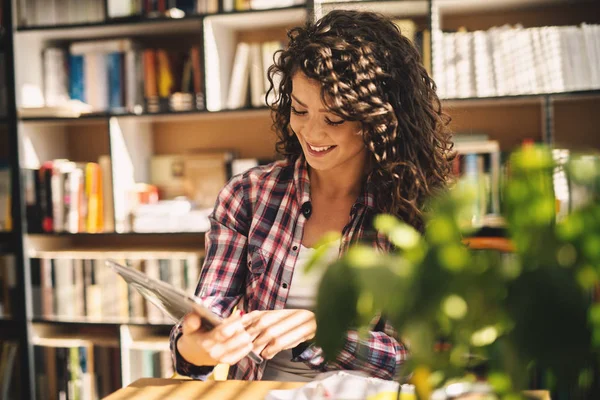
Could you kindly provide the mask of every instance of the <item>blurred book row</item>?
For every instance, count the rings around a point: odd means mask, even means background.
[[[73,24],[96,23],[105,20],[105,2],[102,0],[17,0],[18,20],[18,27],[41,25]]]
[[[122,178],[126,174],[113,172],[110,156],[100,156],[98,162],[74,162],[64,159],[45,161],[39,169],[24,169],[22,173],[25,197],[28,233],[66,232],[71,233],[134,232],[206,232],[209,227],[208,216],[212,210],[219,192],[231,176],[268,160],[246,159],[235,159],[232,152],[226,151],[194,152],[182,154],[151,155],[149,160],[145,160],[143,168],[147,169],[148,182],[139,182]],[[10,191],[6,191],[7,195],[0,197],[0,207],[4,204],[7,213],[9,200],[1,200],[10,197]]]
[[[105,16],[108,16],[109,20],[137,17],[154,18],[164,17],[169,18],[180,18],[202,14],[210,14],[219,12],[219,0],[18,0],[18,26],[22,27],[31,26],[47,26],[63,24],[75,24],[106,22]],[[222,10],[226,12],[252,10],[260,10],[287,7],[304,4],[306,0],[222,0]]]
[[[46,48],[43,53],[44,77],[44,89],[43,98],[31,96],[20,110],[20,116],[51,116],[76,117],[83,113],[103,112],[122,113],[133,113],[167,111],[187,111],[195,109],[204,110],[203,83],[200,48],[196,46],[178,49],[144,48],[138,43],[130,39],[75,42],[68,47]]]
[[[17,285],[15,257],[12,255],[0,254],[0,319],[7,319],[12,317],[14,313],[14,302],[17,297],[15,293]]]
[[[37,390],[37,400],[95,400],[103,398],[124,386],[142,377],[171,378],[174,372],[171,354],[168,348],[168,338],[163,339],[168,350],[145,349],[119,349],[117,342],[112,346],[107,343],[101,344],[94,343],[94,340],[83,340],[75,338],[69,341],[68,336],[63,338],[39,340],[47,345],[34,345],[35,371]],[[122,358],[125,351],[127,362]]]
[[[156,307],[147,301],[134,289],[129,287],[123,279],[106,266],[102,252],[98,250],[97,259],[81,259],[75,258],[67,252],[63,253],[60,258],[31,258],[31,270],[33,305],[33,315],[40,318],[79,321],[125,322],[132,321],[159,324],[172,322]],[[154,258],[121,260],[122,262],[151,277],[166,282],[194,294],[199,276],[201,259],[200,254],[189,254],[185,257],[173,256],[169,258]]]
[[[438,93],[441,98],[465,98],[561,92],[595,89],[600,88],[600,25],[591,25],[583,24],[579,26],[551,26],[525,29],[520,26],[509,26],[495,27],[485,31],[441,33],[434,38],[436,45],[434,76],[438,87]]]
[[[111,347],[95,346],[90,343],[69,345],[65,343],[57,346],[34,346],[36,393],[37,400],[94,400],[102,398],[121,388],[121,367],[120,352],[118,347]],[[83,341],[76,339],[72,342],[79,343]]]

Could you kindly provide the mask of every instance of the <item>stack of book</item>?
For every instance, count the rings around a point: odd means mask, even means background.
[[[105,9],[103,0],[18,0],[17,4],[18,8],[18,25],[22,27],[27,26],[37,26],[67,24],[96,23],[105,20]]]
[[[520,26],[509,26],[495,27],[487,31],[443,33],[436,38],[436,58],[434,74],[440,98],[458,98],[481,97],[560,92],[596,89],[600,88],[600,25],[591,25],[583,24],[579,26],[551,26],[525,29]]]
[[[31,258],[31,268],[34,315],[40,318],[73,321],[88,321],[146,322],[158,324],[171,322],[159,309],[148,302],[134,289],[128,286],[124,280],[106,266],[102,252],[98,252],[98,258],[81,259],[64,252],[54,258]],[[191,294],[195,292],[200,270],[201,254],[189,254],[185,257],[173,256],[168,258],[140,258],[121,260],[123,264],[127,264],[153,278],[161,280],[180,288]],[[151,257],[152,252],[148,252],[147,257]]]
[[[99,162],[78,163],[63,159],[58,159],[44,162],[40,169],[24,169],[23,174],[23,185],[25,190],[26,215],[29,233],[49,232],[96,233],[113,230],[114,221],[112,209],[113,200],[110,182],[111,174],[109,156],[101,156]]]
[[[268,68],[273,64],[275,52],[283,48],[283,44],[278,41],[270,41],[261,43],[251,43],[239,42],[236,51],[231,76],[228,96],[227,101],[227,108],[231,109],[244,108],[250,103],[253,107],[262,107],[267,106],[265,95],[270,86],[267,76]],[[275,93],[271,92],[271,98],[267,101],[270,103],[275,97]],[[275,77],[275,87],[278,87],[277,77]]]

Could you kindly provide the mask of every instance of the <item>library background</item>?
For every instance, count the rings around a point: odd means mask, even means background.
[[[172,323],[104,266],[103,259],[114,258],[193,293],[202,262],[207,216],[220,188],[234,174],[275,159],[275,137],[265,102],[266,72],[275,51],[283,46],[287,29],[338,8],[372,10],[391,16],[421,52],[423,62],[435,80],[446,111],[450,114],[459,156],[454,165],[455,173],[481,177],[479,235],[502,235],[500,188],[506,154],[527,142],[547,143],[558,149],[598,149],[600,145],[600,1],[560,0],[414,0],[392,1],[240,0],[5,0],[1,1],[0,82],[0,399],[101,398],[141,377],[170,377],[173,373],[168,350],[168,336]],[[556,150],[556,157],[568,157],[568,150]]]

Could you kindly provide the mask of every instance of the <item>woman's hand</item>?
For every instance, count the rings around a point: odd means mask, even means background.
[[[235,364],[248,355],[253,348],[252,338],[245,329],[240,312],[236,312],[231,316],[224,320],[222,324],[207,332],[202,329],[200,317],[197,314],[191,313],[185,316],[183,323],[183,333],[177,342],[177,348],[181,356],[187,361],[198,366],[213,366],[220,363],[231,364]]]
[[[303,342],[314,338],[316,331],[316,321],[314,313],[308,310],[296,309],[288,309],[284,310],[260,311],[254,311],[247,314],[242,317],[246,330],[252,339],[254,352],[261,355],[264,359],[271,359],[280,351],[292,348]]]

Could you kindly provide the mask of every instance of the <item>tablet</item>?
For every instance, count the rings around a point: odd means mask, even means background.
[[[166,314],[174,323],[179,321],[187,314],[193,312],[200,316],[201,320],[201,324],[203,328],[210,330],[221,323],[223,319],[219,316],[203,305],[200,299],[194,296],[189,295],[184,291],[165,282],[152,278],[133,268],[125,266],[110,259],[106,261],[106,265],[121,276],[128,284],[136,289],[142,296],[153,304]],[[254,362],[259,363],[263,361],[261,357],[252,352],[248,355]]]

